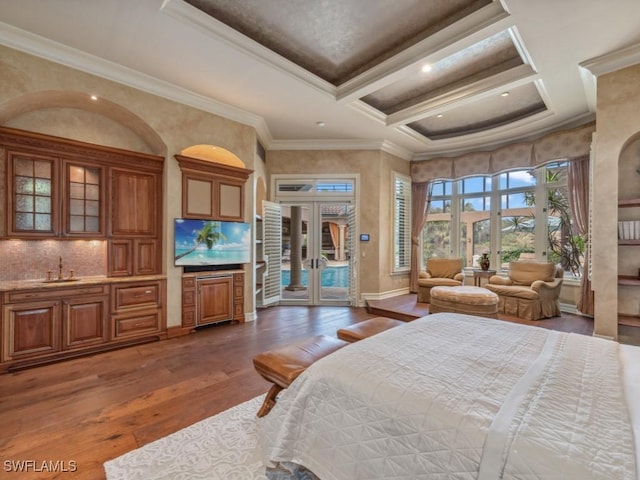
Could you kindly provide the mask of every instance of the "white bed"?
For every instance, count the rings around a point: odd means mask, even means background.
[[[393,479],[516,479],[637,480],[634,434],[640,435],[640,348],[621,346],[612,341],[464,315],[443,313],[427,316],[346,347],[317,362],[280,394],[276,407],[258,423],[263,460],[268,467],[287,462],[306,467],[322,480]]]

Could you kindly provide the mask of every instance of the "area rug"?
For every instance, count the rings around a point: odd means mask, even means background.
[[[264,469],[258,456],[257,445],[256,414],[265,396],[260,396],[239,405],[123,455],[104,464],[107,480],[157,480],[161,479],[174,480],[186,479],[231,480],[266,480]]]

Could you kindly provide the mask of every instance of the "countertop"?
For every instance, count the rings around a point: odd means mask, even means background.
[[[44,281],[46,279],[14,281],[0,281],[0,292],[5,292],[27,290],[39,290],[43,289],[80,287],[88,285],[100,285],[116,283],[135,282],[140,282],[166,279],[166,275],[162,274],[154,275],[132,276],[113,277],[97,276],[78,277],[76,280],[58,281]]]

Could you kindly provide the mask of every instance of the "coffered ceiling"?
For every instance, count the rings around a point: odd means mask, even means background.
[[[0,1],[0,42],[235,119],[255,126],[266,149],[339,148],[382,148],[411,160],[492,147],[593,121],[595,108],[594,74],[603,62],[609,69],[640,62],[640,5],[637,0],[499,0],[135,0],[80,1],[76,0],[24,0],[20,2]]]

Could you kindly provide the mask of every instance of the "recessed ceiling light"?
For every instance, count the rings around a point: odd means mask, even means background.
[[[92,95],[90,96],[91,100],[96,101],[98,99],[97,95]]]
[[[443,116],[443,114],[437,114],[436,117],[438,118],[442,118]]]
[[[506,91],[507,92],[503,92],[501,95],[502,97],[506,97],[509,96],[510,92]]]
[[[326,123],[322,121],[318,121],[317,123],[316,121],[316,125],[321,128],[326,126]]]
[[[427,73],[431,71],[432,70],[432,66],[430,64],[426,64],[422,66],[421,70],[423,73]]]

